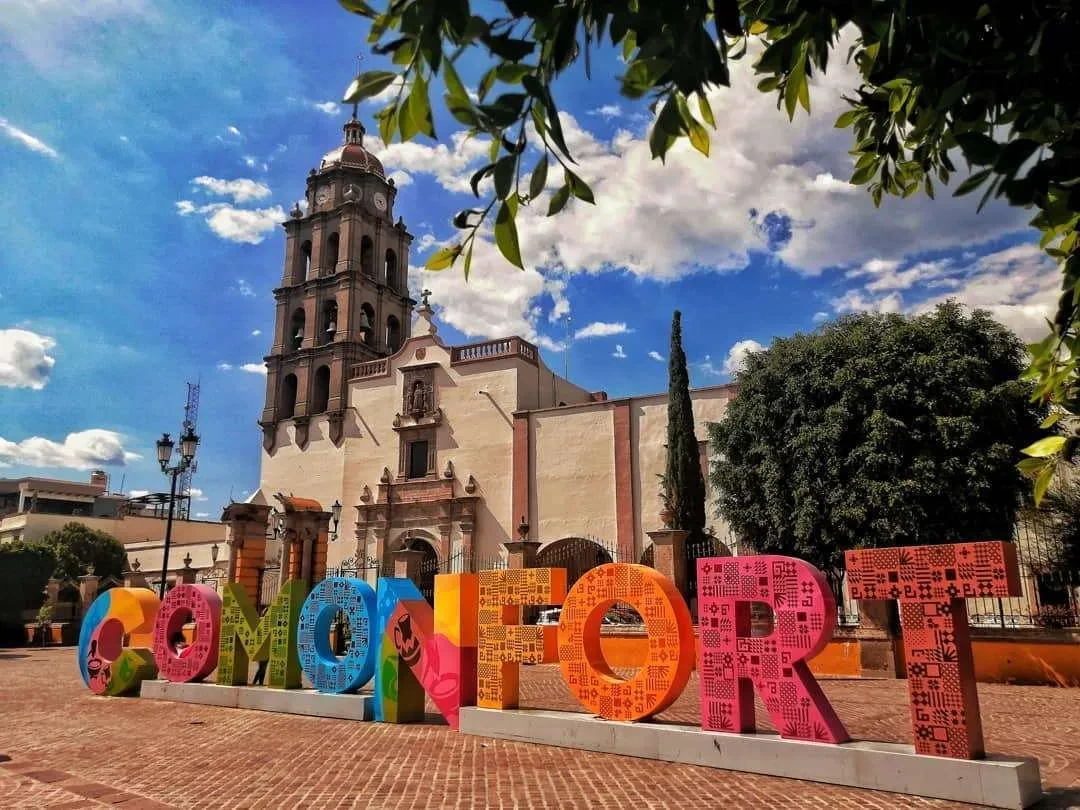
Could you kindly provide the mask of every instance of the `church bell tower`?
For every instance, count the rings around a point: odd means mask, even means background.
[[[274,448],[279,424],[291,420],[296,426],[297,444],[305,446],[311,417],[328,414],[330,438],[339,442],[347,395],[347,383],[352,365],[394,354],[409,336],[414,301],[409,297],[407,278],[411,237],[400,217],[395,224],[393,217],[396,189],[379,160],[363,146],[365,130],[353,108],[353,115],[344,125],[344,143],[324,155],[318,168],[310,170],[306,186],[306,214],[297,203],[284,227],[287,233],[283,278],[274,294],[276,301],[275,337],[267,363],[267,389],[261,422],[266,450]]]

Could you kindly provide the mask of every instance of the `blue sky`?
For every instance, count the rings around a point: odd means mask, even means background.
[[[12,0],[0,20],[0,212],[7,240],[0,257],[0,476],[32,474],[78,478],[100,464],[128,491],[162,489],[152,447],[160,431],[178,429],[188,380],[202,380],[197,513],[216,518],[231,494],[239,498],[257,486],[264,377],[259,372],[272,335],[272,290],[281,278],[284,241],[278,224],[303,192],[306,171],[339,142],[347,110],[336,104],[366,46],[366,25],[330,0],[300,4],[146,0]],[[849,134],[832,127],[855,75],[842,64],[813,89],[813,114],[790,123],[754,86],[747,63],[736,66],[732,87],[711,95],[719,124],[708,160],[680,144],[663,165],[647,157],[648,108],[618,97],[619,59],[613,50],[595,56],[593,81],[569,75],[556,87],[569,142],[601,206],[570,205],[570,214],[550,219],[524,212],[519,225],[527,271],[509,268],[486,241],[478,247],[468,285],[455,268],[438,274],[418,272],[429,251],[454,236],[450,216],[471,201],[466,179],[483,161],[486,144],[465,140],[450,116],[436,108],[437,142],[383,145],[374,134],[374,103],[360,106],[368,143],[399,182],[397,209],[415,235],[410,284],[431,288],[445,340],[456,343],[515,333],[539,343],[550,366],[562,370],[568,347],[570,376],[582,385],[618,396],[663,390],[671,311],[680,307],[694,385],[729,381],[744,352],[851,310],[915,312],[949,296],[989,310],[1027,339],[1038,335],[1055,299],[1057,274],[1037,250],[1024,213],[992,205],[976,216],[971,198],[889,200],[876,211],[865,192],[850,187]],[[476,58],[461,67],[466,83],[474,87],[482,68]],[[365,68],[380,67],[379,57],[365,56]]]

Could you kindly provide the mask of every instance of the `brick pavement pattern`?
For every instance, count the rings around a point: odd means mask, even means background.
[[[116,806],[124,810],[178,808],[623,808],[708,808],[813,807],[844,808],[963,807],[958,804],[703,768],[474,737],[456,733],[432,716],[428,725],[392,726],[93,695],[79,679],[73,648],[38,650],[0,650],[0,808],[74,808]],[[988,750],[1040,757],[1048,808],[1080,807],[1080,690],[979,685]],[[910,724],[903,681],[823,680],[824,689],[854,737],[910,742]],[[579,710],[563,684],[556,665],[522,667],[521,707]],[[659,721],[697,722],[696,678]],[[758,727],[769,729],[768,716],[758,704]],[[168,742],[183,737],[183,746]]]

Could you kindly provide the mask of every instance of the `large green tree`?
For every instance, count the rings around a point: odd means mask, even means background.
[[[681,312],[674,311],[670,339],[668,409],[666,465],[662,483],[672,512],[672,527],[689,531],[692,537],[702,536],[706,525],[705,486],[701,466],[698,442],[696,438],[686,356],[682,345]]]
[[[126,552],[122,544],[111,535],[89,527],[84,524],[72,521],[66,524],[60,529],[49,533],[40,541],[42,545],[50,549],[56,560],[53,576],[59,579],[75,579],[87,573],[88,566],[93,566],[95,575],[102,577],[120,577],[126,564]]]
[[[344,7],[371,20],[369,40],[375,52],[391,57],[398,69],[363,72],[345,93],[348,103],[374,96],[402,77],[395,99],[377,115],[382,139],[436,137],[430,102],[431,88],[441,76],[447,110],[471,132],[491,135],[490,162],[474,174],[472,187],[479,198],[479,180],[492,175],[494,196],[454,217],[463,239],[430,257],[429,269],[444,269],[462,257],[467,278],[474,241],[482,222],[493,213],[496,245],[509,261],[522,266],[515,220],[520,207],[540,201],[551,216],[563,210],[571,196],[593,204],[593,191],[574,170],[575,162],[560,125],[553,83],[563,74],[582,67],[588,77],[592,52],[609,44],[621,49],[626,63],[620,90],[627,99],[650,98],[658,112],[649,137],[653,156],[661,158],[684,136],[705,155],[710,148],[706,127],[720,127],[705,96],[708,87],[729,85],[729,61],[745,56],[751,39],[762,43],[755,66],[761,91],[774,94],[790,118],[802,107],[811,110],[809,77],[845,57],[858,66],[862,82],[836,125],[852,129],[853,183],[867,188],[876,205],[883,195],[934,194],[967,164],[967,176],[953,189],[956,195],[982,190],[980,207],[994,196],[1033,210],[1046,249],[1061,262],[1064,288],[1049,338],[1033,348],[1035,396],[1056,405],[1060,413],[1080,413],[1080,244],[1077,239],[1080,203],[1080,11],[1071,0],[659,0],[506,0],[488,3],[483,15],[467,0],[339,0]],[[1036,498],[1044,492],[1058,458],[1072,456],[1079,439],[1072,429],[1034,446],[1024,472],[1038,479]],[[473,101],[456,68],[465,53],[487,64]],[[837,53],[840,31],[849,26],[857,35],[848,53]],[[549,171],[561,171],[562,185],[550,198],[543,193]],[[530,121],[542,156],[529,166]]]
[[[1039,415],[1029,400],[1030,386],[1017,380],[1023,361],[1023,347],[1011,332],[980,310],[968,315],[954,302],[917,317],[863,314],[846,317],[811,333],[775,340],[768,350],[752,354],[738,379],[739,393],[710,435],[718,457],[710,474],[720,497],[720,510],[738,536],[760,552],[800,556],[833,575],[843,567],[842,551],[853,548],[1011,538],[1024,484],[1014,464],[1017,452],[1037,431]]]
[[[44,588],[55,567],[55,557],[51,549],[40,544],[16,541],[0,545],[0,622],[20,624],[22,611],[39,607],[44,600]]]

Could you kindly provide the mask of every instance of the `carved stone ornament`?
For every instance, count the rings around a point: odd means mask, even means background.
[[[477,482],[474,476],[470,474],[467,480],[467,482],[464,488],[465,492],[470,495],[474,494],[477,488]]]
[[[389,484],[391,480],[391,474],[388,467],[384,467],[382,474],[380,478],[380,483],[385,484]]]
[[[340,410],[328,413],[328,431],[330,439],[335,445],[339,444],[343,436],[344,430],[344,422],[345,412]]]
[[[296,443],[301,450],[307,446],[309,439],[310,418],[303,416],[301,417],[295,417],[294,420]]]
[[[426,357],[426,347],[418,347],[415,353],[416,360],[421,361]]]
[[[277,424],[274,422],[259,422],[263,432],[263,447],[266,452],[272,452],[276,444]]]
[[[454,475],[454,471],[453,464],[452,460],[448,460],[445,468],[443,472],[443,477],[447,479],[452,479]]]
[[[360,498],[361,501],[366,504],[370,502],[372,498],[372,494],[370,489],[366,484],[363,488]]]

